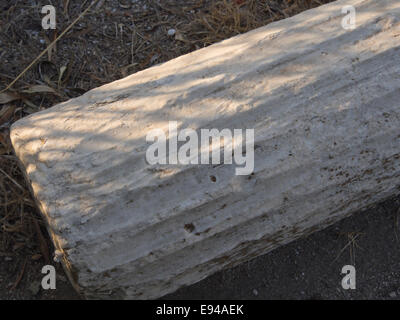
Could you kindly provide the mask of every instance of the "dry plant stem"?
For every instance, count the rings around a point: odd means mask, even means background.
[[[76,19],[58,36],[53,42],[48,45],[46,49],[41,52],[31,63],[31,64],[22,71],[6,88],[1,91],[0,92],[1,93],[6,91],[10,89],[27,71],[41,59],[41,57],[47,53],[74,25],[89,11],[98,0],[93,0],[93,1]]]
[[[24,165],[35,196],[44,215],[60,258],[76,288],[90,298],[156,298],[199,280],[217,271],[234,266],[329,225],[357,211],[396,195],[400,174],[399,152],[400,118],[398,104],[400,100],[399,57],[400,38],[396,37],[400,14],[400,3],[396,0],[342,0],[197,51],[88,92],[84,95],[14,123],[11,129],[11,137],[16,153]],[[233,166],[152,166],[146,160],[146,135],[154,128],[168,128],[168,120],[179,120],[181,128],[219,128],[255,128],[254,176],[236,178]],[[359,17],[356,30],[349,33],[341,25],[342,14],[340,8],[344,4],[351,4],[364,14]],[[353,257],[358,235],[352,234],[347,240]],[[146,59],[158,51],[148,51]]]

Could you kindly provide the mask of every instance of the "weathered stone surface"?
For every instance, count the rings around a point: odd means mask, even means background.
[[[335,2],[222,42],[93,90],[80,97],[20,120],[13,125],[11,135],[14,148],[24,167],[61,259],[75,287],[89,298],[155,298],[197,281],[217,271],[265,253],[278,246],[326,226],[351,213],[399,192],[400,174],[400,2],[396,0],[336,1]],[[255,128],[255,170],[253,176],[236,176],[232,165],[151,166],[145,161],[146,133],[155,128],[165,128],[173,120],[178,121],[180,128]],[[357,29],[343,30],[341,7],[349,4],[355,6],[357,13]]]

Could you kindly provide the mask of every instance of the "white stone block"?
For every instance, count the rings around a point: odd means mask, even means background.
[[[215,272],[253,258],[300,237],[325,227],[355,211],[399,193],[400,177],[400,2],[396,0],[346,0],[331,3],[197,51],[90,91],[84,95],[22,119],[12,126],[11,137],[16,153],[22,163],[57,250],[73,285],[88,298],[156,298],[198,281]],[[156,128],[167,128],[169,121],[177,121],[179,128],[255,129],[254,175],[235,176],[235,165],[151,165],[146,162],[146,134]],[[352,4],[356,10],[356,29],[342,28],[342,8]]]

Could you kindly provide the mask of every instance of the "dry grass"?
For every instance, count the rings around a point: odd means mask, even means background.
[[[334,260],[334,262],[337,261],[344,251],[348,248],[349,250],[350,260],[350,264],[354,266],[355,266],[356,262],[356,249],[362,249],[358,243],[358,238],[359,238],[364,235],[362,232],[345,232],[347,233],[342,233],[339,235],[345,236],[347,242],[345,246],[342,248],[337,256]]]
[[[100,0],[56,44],[23,74],[11,88],[0,95],[0,256],[20,255],[23,261],[42,259],[49,260],[49,242],[44,236],[44,229],[20,170],[9,140],[9,127],[15,121],[25,116],[79,95],[93,88],[219,41],[328,2],[333,0],[221,0],[217,1],[201,0],[194,1],[178,0],[140,0],[136,2],[123,0]],[[88,7],[90,1],[55,0],[51,1],[37,0],[16,1],[0,0],[0,91],[6,88],[53,41]],[[41,27],[41,8],[50,2],[57,8],[57,30],[44,31]],[[16,279],[16,287],[21,280],[26,263],[24,261]],[[175,36],[167,36],[170,28],[177,30]]]
[[[214,43],[265,25],[274,21],[280,20],[294,15],[305,10],[330,2],[332,0],[295,0],[273,1],[245,0],[224,0],[220,1],[216,1],[204,10],[185,30],[191,43],[200,46],[210,45]]]

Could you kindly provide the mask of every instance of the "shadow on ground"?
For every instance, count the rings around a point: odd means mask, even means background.
[[[400,299],[400,197],[386,201],[364,212],[360,212],[306,238],[298,240],[235,268],[220,272],[198,283],[180,290],[163,298],[166,299]],[[60,266],[58,266],[57,283],[57,290],[44,291],[40,286],[42,265],[38,262],[29,264],[16,289],[11,288],[21,270],[21,261],[16,261],[10,257],[0,257],[0,299],[79,299],[68,282]],[[342,266],[355,263],[356,271],[356,290],[347,291],[341,288]]]
[[[400,197],[385,202],[367,211],[358,213],[306,238],[298,240],[230,270],[218,273],[198,283],[165,297],[169,299],[400,299]],[[344,290],[341,285],[341,281],[344,276],[341,272],[342,267],[349,264],[354,264],[356,268],[356,290]]]

